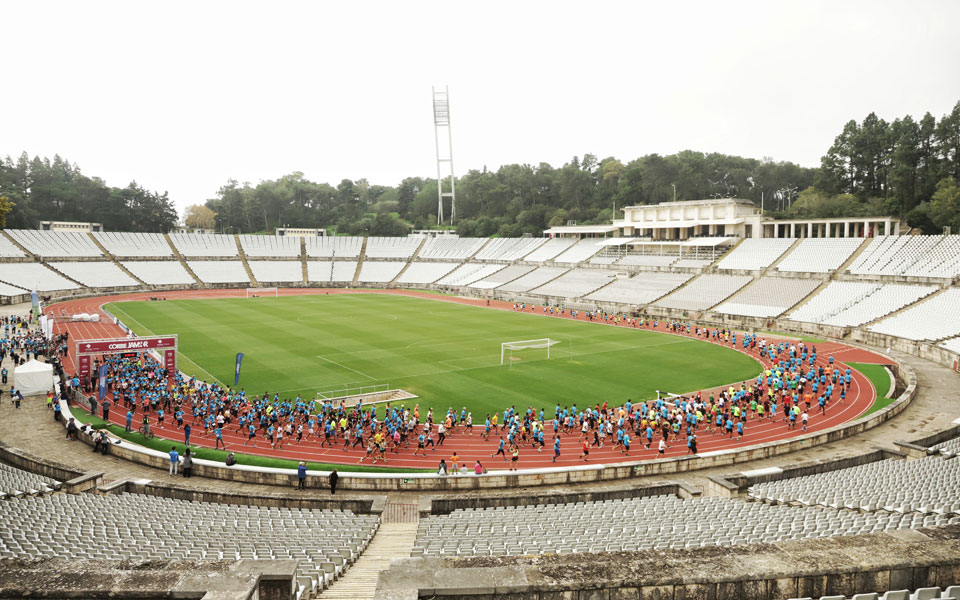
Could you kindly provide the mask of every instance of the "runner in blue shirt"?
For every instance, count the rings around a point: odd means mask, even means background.
[[[560,455],[560,439],[558,435],[554,435],[554,442],[553,447],[554,451],[553,462],[555,462]]]

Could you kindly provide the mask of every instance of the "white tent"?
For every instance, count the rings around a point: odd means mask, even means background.
[[[53,371],[53,365],[34,360],[30,360],[23,365],[16,367],[14,371],[14,382],[16,387],[21,393],[25,397],[30,395],[45,394],[54,388]]]

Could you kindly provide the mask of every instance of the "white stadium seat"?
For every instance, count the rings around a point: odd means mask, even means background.
[[[745,275],[732,275],[706,274],[695,279],[686,286],[654,303],[654,306],[694,310],[704,310],[719,303],[734,293],[752,280],[752,277]]]
[[[247,285],[251,283],[242,262],[238,261],[188,261],[187,264],[200,280],[206,283],[237,283]]]
[[[456,263],[444,262],[425,262],[415,261],[401,275],[397,280],[398,284],[408,283],[409,284],[429,284],[434,282],[446,275],[458,266]]]
[[[0,268],[0,282],[1,282],[31,291],[49,291],[77,289],[79,286],[43,265],[36,263],[5,263]]]
[[[737,246],[718,263],[717,268],[725,270],[760,270],[768,267],[776,261],[796,240],[792,238],[778,238],[766,239],[748,238]]]
[[[950,288],[942,293],[921,302],[897,314],[868,327],[869,331],[914,340],[939,340],[960,335],[960,288]]]
[[[363,237],[345,236],[317,236],[303,238],[305,243],[307,256],[313,258],[358,258],[362,249]]]
[[[715,308],[717,312],[755,317],[773,317],[782,313],[802,300],[821,284],[821,280],[811,279],[801,279],[774,277],[763,277]]]
[[[473,260],[480,261],[516,261],[531,253],[535,249],[546,242],[546,238],[496,238],[488,241],[486,245],[477,253]]]
[[[245,255],[249,257],[299,257],[301,253],[300,246],[302,237],[295,237],[260,235],[238,235]]]
[[[89,287],[128,287],[141,285],[112,262],[51,262],[50,265],[70,278],[80,282]]]
[[[196,283],[179,261],[124,261],[120,263],[138,278],[149,285],[188,285]]]
[[[86,233],[33,230],[20,230],[12,229],[5,232],[30,252],[42,258],[83,257],[103,257],[102,252]]]
[[[618,279],[609,285],[587,296],[586,299],[601,302],[614,302],[639,305],[648,304],[669,293],[691,279],[693,275],[685,273],[670,273],[653,272],[649,273],[641,273],[631,278]]]
[[[781,271],[826,273],[837,270],[863,243],[863,238],[806,238],[778,264],[777,269]]]
[[[207,234],[170,234],[170,238],[180,254],[186,258],[195,257],[239,257],[235,239],[233,235]]]
[[[303,282],[302,263],[298,260],[290,260],[286,261],[272,260],[250,260],[248,262],[254,278],[259,283],[299,283]]]
[[[150,233],[101,232],[97,232],[92,234],[101,245],[111,254],[116,257],[172,257],[174,253],[163,234]]]

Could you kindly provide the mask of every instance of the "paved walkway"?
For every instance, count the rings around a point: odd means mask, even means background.
[[[371,542],[361,556],[342,578],[318,596],[322,600],[361,600],[374,598],[380,572],[389,569],[392,559],[409,557],[417,532],[417,522],[411,523],[385,523],[381,525]]]

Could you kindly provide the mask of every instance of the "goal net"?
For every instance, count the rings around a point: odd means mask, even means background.
[[[553,340],[549,338],[544,338],[540,339],[505,342],[501,343],[501,366],[507,361],[510,365],[515,360],[521,360],[522,356],[515,356],[514,352],[531,349],[546,349],[546,358],[550,359],[550,347],[560,342],[557,340]]]
[[[246,298],[257,297],[278,297],[278,288],[274,287],[265,287],[263,288],[246,288]]]

